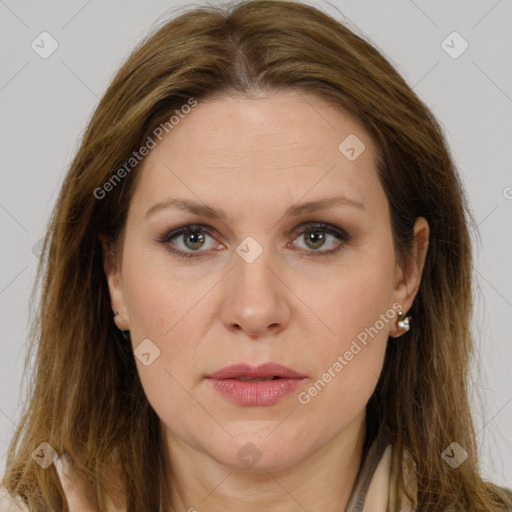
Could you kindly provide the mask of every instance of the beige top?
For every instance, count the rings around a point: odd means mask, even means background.
[[[398,474],[396,455],[389,444],[385,449],[375,441],[370,448],[357,477],[350,500],[345,512],[396,512],[395,482]],[[89,503],[84,501],[83,494],[76,487],[67,476],[72,472],[65,459],[60,458],[55,463],[69,507],[70,512],[96,512]],[[22,502],[20,497],[13,499],[4,487],[0,487],[0,512],[30,512],[26,505]],[[411,503],[407,500],[407,504],[402,508],[400,512],[412,512],[416,510],[417,502]],[[409,478],[406,482],[416,496],[416,487],[413,480]],[[108,512],[125,512],[111,505]]]

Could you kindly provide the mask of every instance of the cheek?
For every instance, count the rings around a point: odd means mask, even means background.
[[[316,299],[316,307],[311,307],[321,320],[312,332],[319,332],[311,347],[311,360],[316,361],[314,378],[298,401],[319,414],[328,412],[334,421],[333,427],[347,421],[364,408],[376,385],[382,368],[389,331],[396,312],[391,306],[393,287],[394,256],[392,250],[379,252],[380,258],[360,257],[357,264],[345,266],[335,273],[335,278],[325,279],[319,288],[323,294],[309,294],[309,298]],[[305,287],[298,293],[307,298],[307,291]]]
[[[190,377],[195,369],[199,367],[202,356],[199,341],[203,336],[201,331],[202,325],[196,316],[199,309],[194,309],[208,288],[194,281],[172,273],[170,264],[162,262],[160,257],[148,252],[141,252],[137,254],[126,255],[124,267],[125,294],[130,324],[130,335],[136,358],[137,368],[144,392],[149,402],[160,418],[168,425],[182,424],[182,420],[176,421],[175,410],[183,411],[191,408],[191,399],[188,390],[190,386]],[[137,357],[138,347],[142,347],[144,343],[148,344],[150,355],[150,363],[146,366],[143,361]],[[195,412],[194,421],[204,421],[199,407]],[[186,435],[185,427],[182,435]]]
[[[342,350],[361,333],[372,326],[388,311],[388,316],[383,327],[379,321],[378,328],[384,331],[386,339],[390,325],[390,320],[394,314],[394,310],[389,311],[393,294],[395,261],[392,247],[382,244],[379,251],[371,250],[355,252],[345,259],[342,265],[336,266],[316,280],[310,276],[296,281],[294,290],[314,312],[319,320],[318,325],[319,339],[324,340],[323,347],[333,347],[337,350]],[[315,281],[315,287],[310,285]]]
[[[123,264],[123,272],[124,292],[133,340],[140,338],[154,337],[156,342],[165,340],[166,335],[179,327],[187,313],[199,299],[204,286],[193,280],[193,275],[188,276],[184,271],[177,272],[176,268],[182,268],[173,263],[172,256],[157,246],[146,249],[130,249],[144,246],[148,241],[134,238],[129,246],[127,241]]]
[[[204,366],[205,348],[200,342],[206,336],[209,325],[204,308],[208,300],[207,291],[213,287],[218,279],[217,274],[204,275],[198,283],[196,272],[183,270],[184,266],[176,266],[163,249],[127,251],[123,263],[124,290],[130,325],[130,335],[135,353],[142,342],[149,339],[155,346],[154,351],[158,356],[150,366],[143,365],[140,360],[136,360],[141,380],[150,401],[157,400],[165,395],[165,399],[175,402],[184,392],[179,383],[189,387],[193,371]]]
[[[172,327],[169,323],[170,318],[176,319],[180,317],[181,306],[186,299],[187,292],[177,286],[173,286],[173,281],[167,282],[160,272],[154,271],[150,275],[142,271],[127,279],[127,284],[125,288],[132,340],[134,334],[145,337],[152,336],[157,340],[162,339],[164,334]]]

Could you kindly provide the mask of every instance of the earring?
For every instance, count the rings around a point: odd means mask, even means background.
[[[398,327],[405,332],[407,332],[410,330],[410,326],[411,316],[406,316],[400,309],[397,314],[398,319],[397,324]]]
[[[129,339],[129,330],[121,330],[116,323],[116,328],[120,331],[126,341],[130,340]],[[115,318],[119,313],[115,311],[113,311],[114,322],[115,324]]]

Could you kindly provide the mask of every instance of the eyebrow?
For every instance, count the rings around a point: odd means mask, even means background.
[[[149,208],[145,215],[145,219],[163,209],[172,208],[177,209],[201,216],[219,220],[225,222],[228,217],[227,213],[221,208],[214,208],[205,204],[183,199],[171,198],[155,204]],[[350,206],[365,211],[365,206],[360,202],[341,195],[320,200],[307,202],[290,206],[282,217],[291,217],[326,209],[336,206]]]

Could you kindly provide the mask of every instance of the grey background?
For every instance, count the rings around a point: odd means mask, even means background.
[[[474,323],[479,355],[474,364],[475,389],[484,394],[482,403],[474,398],[474,414],[484,476],[501,485],[512,486],[512,374],[510,367],[512,360],[512,226],[512,66],[512,0],[447,1],[405,0],[388,1],[348,0],[332,2],[344,15],[325,2],[311,2],[346,23],[379,47],[440,120],[465,184],[478,225],[482,247],[475,243],[475,303],[477,308]],[[1,235],[0,296],[1,331],[0,394],[0,454],[3,474],[7,444],[19,416],[22,368],[25,355],[29,296],[35,276],[37,247],[64,175],[76,149],[81,134],[100,97],[122,61],[155,24],[173,15],[184,2],[91,0],[43,1],[0,0],[0,136],[1,150],[0,225]],[[60,46],[48,59],[42,59],[30,46],[43,30],[49,32]],[[440,44],[455,30],[468,42],[469,48],[456,59],[448,55]],[[447,41],[454,51],[462,47],[453,37]]]

